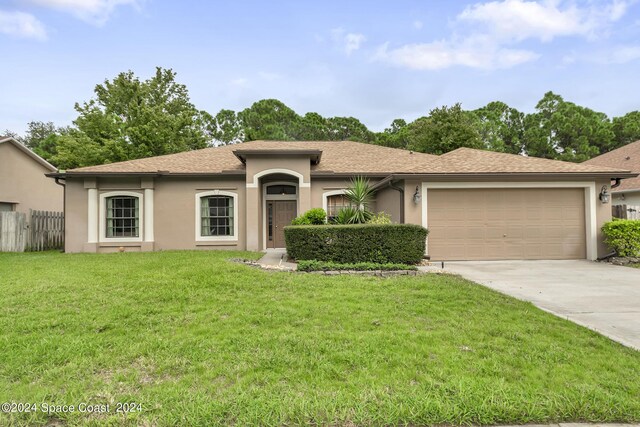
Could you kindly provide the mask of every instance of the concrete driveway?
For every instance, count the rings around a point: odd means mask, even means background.
[[[466,278],[508,295],[530,302],[542,309],[594,330],[623,344],[640,350],[640,269],[619,266],[582,260],[560,261],[485,261],[451,262],[445,263],[445,270],[459,274]]]

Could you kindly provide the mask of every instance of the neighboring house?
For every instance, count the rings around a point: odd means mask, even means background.
[[[29,209],[63,212],[64,195],[63,197],[64,188],[45,176],[45,174],[54,172],[58,170],[52,165],[29,149],[11,137],[0,137],[0,211],[15,211],[29,213]]]
[[[609,252],[602,242],[600,226],[611,218],[611,206],[598,200],[599,190],[613,179],[638,176],[624,169],[579,164],[462,148],[440,156],[353,142],[307,141],[303,142],[254,141],[244,143],[118,163],[75,169],[49,175],[66,181],[66,251],[73,252],[145,251],[176,249],[216,249],[259,250],[285,246],[283,229],[297,215],[315,207],[325,207],[331,216],[344,203],[343,194],[354,176],[367,176],[376,189],[374,210],[388,212],[396,222],[419,224],[429,228],[428,255],[435,260],[508,259],[595,259]]]
[[[640,173],[640,141],[636,141],[604,154],[584,162],[583,164],[603,166],[629,170],[636,173]],[[612,198],[613,205],[629,205],[640,206],[640,177],[623,180],[619,186],[611,188]]]

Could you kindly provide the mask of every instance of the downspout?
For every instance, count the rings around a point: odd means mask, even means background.
[[[66,252],[66,218],[67,220],[66,211],[66,180],[65,178],[65,183],[61,183],[59,177],[55,177],[55,183],[63,187],[63,214],[64,218],[63,225],[63,252],[67,253]]]
[[[612,184],[610,188],[613,189],[619,187],[621,184],[621,178],[614,178],[615,182],[616,183]]]
[[[400,194],[400,223],[403,224],[405,223],[405,217],[404,196],[404,188],[396,185],[394,185],[393,181],[389,180],[389,187],[399,192]]]

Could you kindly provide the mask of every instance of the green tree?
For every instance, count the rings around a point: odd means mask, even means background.
[[[69,167],[88,163],[80,160],[89,151],[83,146],[91,141],[90,148],[97,153],[88,157],[92,163],[105,163],[173,153],[206,147],[212,138],[207,131],[207,115],[196,109],[189,99],[187,87],[175,81],[176,74],[171,70],[157,67],[154,76],[143,82],[130,71],[121,73],[112,80],[95,86],[95,97],[89,101],[75,106],[79,116],[74,122],[77,127],[76,131],[69,133],[60,141],[64,141],[64,151],[58,148],[57,161]],[[78,139],[72,143],[69,138]]]
[[[536,112],[527,116],[525,120],[525,137],[527,154],[534,156],[578,162],[583,161],[609,150],[613,144],[614,138],[611,122],[605,114],[565,101],[561,96],[548,91],[536,106]]]
[[[615,136],[612,149],[618,148],[629,143],[640,140],[640,111],[635,111],[627,113],[623,116],[613,118],[612,129]]]
[[[256,102],[250,107],[238,113],[238,117],[241,122],[244,135],[244,140],[293,140],[297,127],[297,123],[299,116],[290,108],[280,101],[275,99],[265,99]]]
[[[500,101],[491,102],[485,106],[472,112],[478,119],[478,130],[482,141],[486,149],[493,151],[510,153],[515,154],[522,154],[524,150],[524,146],[525,114],[515,109]]]
[[[294,134],[294,139],[297,140],[311,141],[318,140],[326,140],[330,139],[329,130],[329,125],[328,120],[319,114],[314,112],[310,112],[297,119]]]
[[[375,134],[367,129],[367,127],[357,119],[352,117],[334,117],[327,119],[328,129],[328,139],[337,141],[346,140],[369,143],[373,142],[375,139]]]
[[[419,118],[407,126],[407,132],[408,148],[416,151],[434,154],[442,154],[461,147],[482,148],[483,146],[478,129],[478,120],[473,114],[463,110],[462,106],[458,103],[451,107],[445,106],[431,110],[429,116]]]
[[[36,153],[48,161],[53,162],[57,152],[56,142],[58,136],[69,132],[69,127],[58,127],[52,122],[33,121],[28,123],[27,130],[24,140],[25,145],[31,149]]]
[[[110,153],[108,148],[87,136],[85,133],[76,129],[72,129],[62,134],[52,134],[49,138],[53,140],[57,151],[51,160],[52,163],[62,170],[79,167],[90,166],[103,163]]]
[[[403,119],[396,119],[392,121],[391,125],[382,132],[376,134],[376,144],[389,147],[406,149],[408,147],[407,130],[407,122]]]
[[[222,108],[214,118],[206,114],[207,129],[215,143],[223,145],[241,142],[245,140],[243,125],[238,115],[235,111]]]

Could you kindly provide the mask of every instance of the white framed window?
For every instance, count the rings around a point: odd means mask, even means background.
[[[105,242],[137,242],[142,241],[143,219],[143,197],[142,193],[126,191],[100,193],[99,212],[100,220],[100,241]]]
[[[196,226],[195,235],[196,241],[237,241],[238,237],[238,218],[239,214],[237,193],[219,190],[211,191],[196,193]]]
[[[344,208],[353,206],[349,201],[345,194],[347,190],[342,189],[340,190],[336,190],[330,191],[323,193],[323,207],[327,214],[327,220],[330,220],[334,218],[338,215],[338,212]]]

